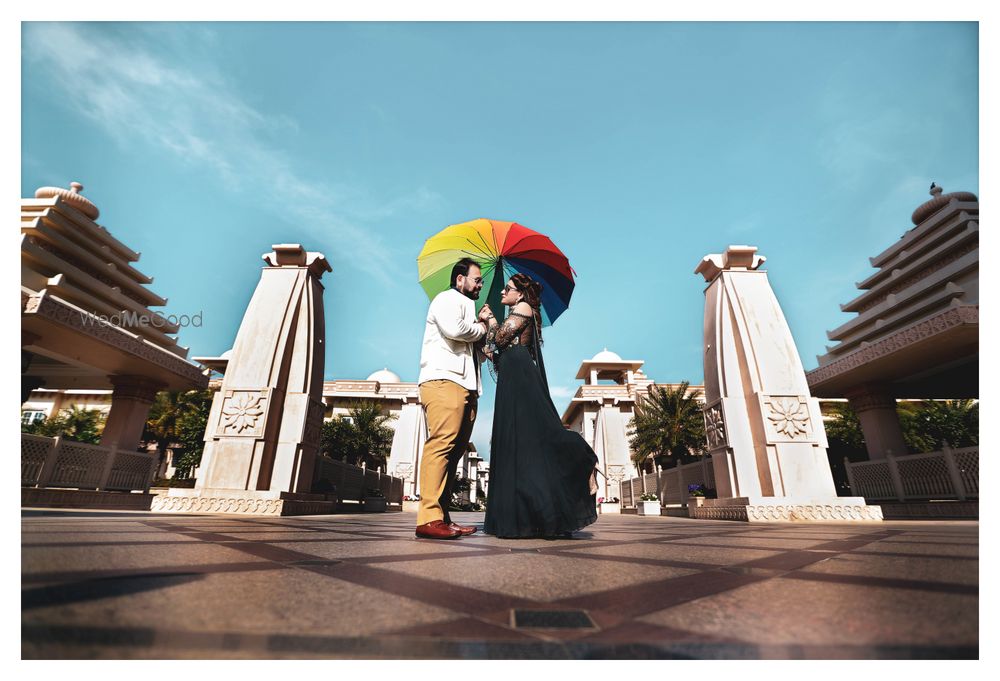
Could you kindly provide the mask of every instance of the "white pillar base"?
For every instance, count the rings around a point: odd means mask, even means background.
[[[717,499],[706,499],[701,506],[689,509],[690,517],[699,519],[718,520],[732,520],[756,523],[779,522],[881,522],[883,518],[880,506],[867,505],[863,497],[804,498],[784,497],[732,497]]]
[[[305,494],[266,490],[198,489],[170,488],[167,494],[158,495],[153,500],[150,511],[161,513],[216,513],[263,516],[318,515],[330,514],[334,512],[334,502],[325,500],[324,494]]]

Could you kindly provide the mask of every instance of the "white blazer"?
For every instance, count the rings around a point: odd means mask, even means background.
[[[422,347],[418,383],[434,380],[450,380],[471,391],[482,392],[479,365],[472,344],[485,335],[484,327],[476,321],[475,302],[452,287],[434,297],[428,310]]]

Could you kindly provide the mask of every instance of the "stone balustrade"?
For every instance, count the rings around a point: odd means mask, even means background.
[[[620,486],[620,496],[622,507],[634,507],[645,487],[645,491],[656,494],[662,506],[686,506],[688,497],[688,485],[698,484],[707,487],[713,487],[714,478],[711,460],[707,457],[697,462],[660,470],[656,473],[651,473],[622,482]]]
[[[852,494],[870,501],[912,501],[957,499],[961,502],[971,498],[978,499],[978,446],[959,448],[944,447],[939,451],[897,457],[888,454],[885,459],[859,462],[844,461]]]
[[[21,438],[22,455],[21,459],[22,487],[53,488],[66,488],[103,491],[139,491],[148,492],[157,463],[156,453],[121,450],[116,447],[106,447],[70,441],[58,437],[54,438],[22,433]]]
[[[320,455],[316,460],[314,474],[315,482],[326,481],[335,489],[337,498],[341,501],[362,501],[367,494],[367,490],[378,489],[386,499],[387,503],[393,505],[402,505],[404,479],[384,474],[376,470],[368,470]]]

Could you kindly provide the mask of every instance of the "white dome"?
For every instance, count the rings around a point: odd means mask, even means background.
[[[367,381],[376,381],[380,383],[400,383],[401,381],[400,377],[386,368],[375,372],[368,376]]]
[[[598,362],[621,362],[622,358],[614,352],[610,351],[606,348],[593,357],[591,361]]]

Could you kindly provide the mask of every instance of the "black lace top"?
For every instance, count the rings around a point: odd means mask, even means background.
[[[513,345],[521,345],[527,348],[533,359],[538,359],[535,355],[534,330],[535,325],[532,315],[525,315],[512,311],[503,323],[491,328],[487,333],[485,340],[486,348],[496,347],[495,352],[501,352],[506,348]]]

